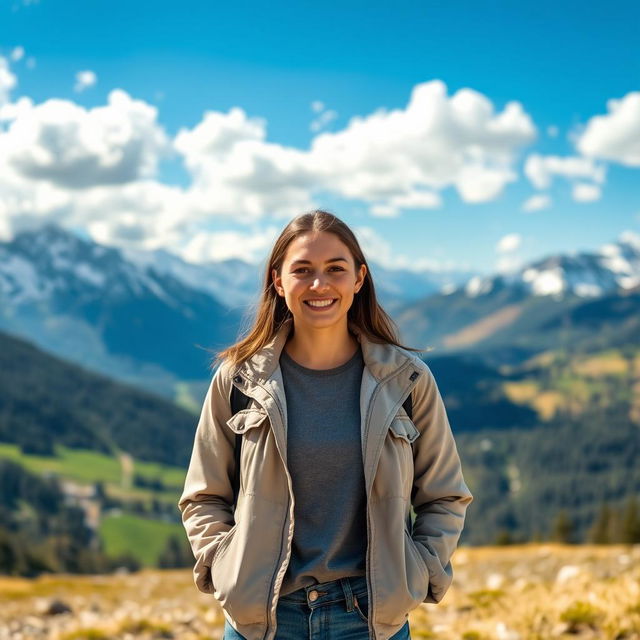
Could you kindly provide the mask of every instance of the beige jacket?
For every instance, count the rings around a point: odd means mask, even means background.
[[[222,605],[226,619],[246,640],[272,640],[276,633],[276,609],[280,588],[290,559],[294,526],[294,500],[291,477],[287,468],[287,409],[279,358],[293,323],[288,319],[271,342],[234,371],[224,363],[216,370],[204,401],[183,492],[178,505],[195,558],[194,581],[200,591],[212,594]],[[463,527],[466,510],[473,498],[463,478],[460,460],[438,388],[429,367],[414,354],[396,346],[371,342],[350,322],[349,327],[360,341],[365,365],[360,394],[362,450],[367,501],[367,547],[366,570],[368,588],[370,639],[387,640],[406,623],[408,612],[424,602],[440,602],[452,582],[451,559]],[[235,436],[242,433],[240,486],[235,516],[231,511]],[[230,393],[232,383],[252,399],[247,408],[231,416]],[[413,416],[410,420],[401,404],[412,392]],[[412,502],[416,515],[412,534],[407,527]]]

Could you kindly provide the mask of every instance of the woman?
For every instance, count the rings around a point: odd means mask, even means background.
[[[409,639],[408,612],[423,602],[440,602],[452,580],[451,556],[455,550],[472,496],[463,479],[458,453],[435,380],[426,364],[398,342],[391,319],[378,304],[367,263],[355,236],[345,223],[330,213],[317,211],[294,218],[281,233],[270,254],[255,322],[244,339],[219,354],[219,365],[205,398],[179,508],[196,560],[193,579],[201,592],[214,594],[225,614],[225,640],[375,639]],[[233,512],[236,438],[241,443],[237,503]],[[247,407],[232,414],[231,394],[233,386],[247,398]],[[412,527],[411,504],[417,514]]]

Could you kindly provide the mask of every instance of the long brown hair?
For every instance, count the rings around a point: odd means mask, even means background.
[[[211,364],[211,369],[226,359],[234,367],[248,359],[271,340],[285,321],[292,316],[283,297],[278,295],[272,279],[272,269],[280,273],[289,244],[300,235],[311,232],[323,231],[335,234],[349,248],[354,260],[357,271],[363,263],[367,268],[364,281],[348,312],[348,320],[354,323],[370,341],[381,343],[389,343],[411,351],[422,351],[402,345],[399,341],[397,325],[378,303],[370,270],[363,252],[356,237],[348,226],[334,214],[323,210],[317,210],[297,216],[289,222],[275,242],[265,268],[261,294],[253,324],[244,337],[231,346],[219,352]]]

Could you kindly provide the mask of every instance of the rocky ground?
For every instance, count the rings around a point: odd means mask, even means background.
[[[454,556],[454,583],[439,605],[424,604],[410,613],[412,639],[465,640],[539,640],[562,638],[640,639],[640,546],[594,546],[529,545],[485,548],[459,548]],[[102,576],[44,576],[34,580],[0,576],[0,640],[61,640],[144,639],[221,640],[224,621],[222,613],[214,598],[197,592],[189,570],[152,571]]]

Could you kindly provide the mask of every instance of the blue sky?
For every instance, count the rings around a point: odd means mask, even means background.
[[[491,2],[427,2],[255,3],[83,2],[9,0],[0,6],[0,55],[4,60],[4,108],[0,62],[0,159],[5,166],[0,230],[6,237],[19,228],[53,219],[109,244],[165,248],[194,261],[238,255],[258,261],[289,217],[311,205],[329,208],[355,228],[370,256],[391,264],[425,268],[508,269],[553,252],[596,249],[627,231],[640,232],[640,51],[637,45],[640,5],[630,2]]]

